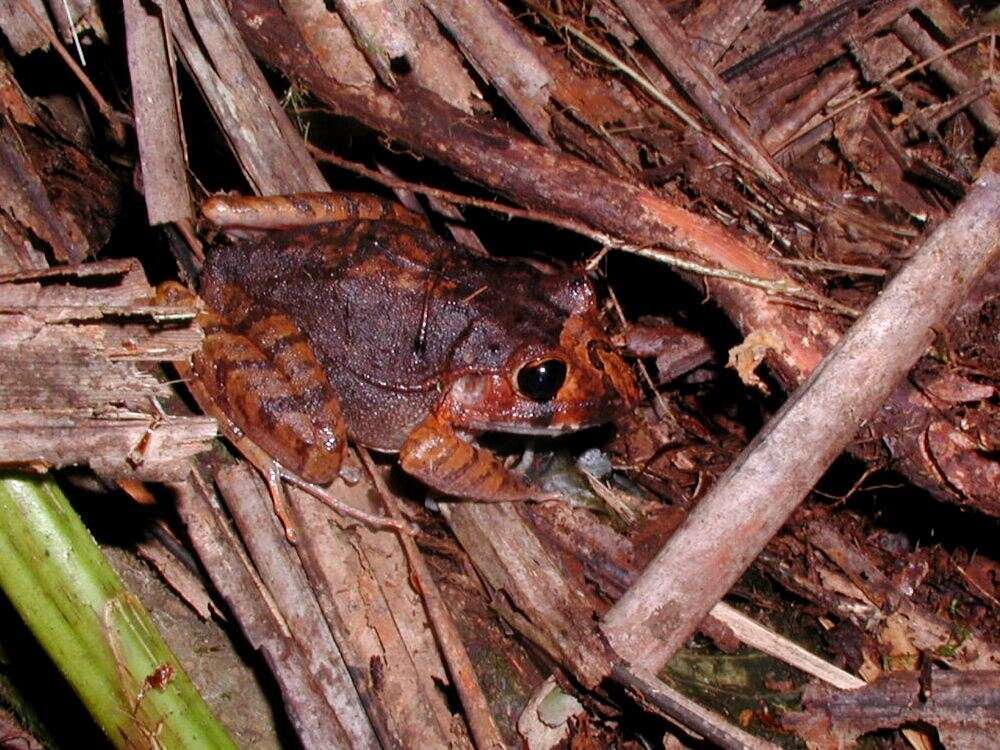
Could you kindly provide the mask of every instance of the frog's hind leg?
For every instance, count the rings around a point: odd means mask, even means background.
[[[337,476],[345,447],[346,426],[337,400],[305,337],[288,317],[275,313],[265,313],[249,304],[240,317],[227,325],[210,312],[201,316],[205,337],[202,349],[193,359],[194,368],[211,397],[232,420],[235,426],[283,466],[312,483],[327,484]]]
[[[400,451],[400,461],[403,469],[434,489],[455,497],[488,502],[494,502],[555,499],[556,496],[529,485],[502,465],[494,454],[463,439],[445,421],[432,414],[412,432]]]
[[[202,214],[217,226],[229,230],[287,229],[357,219],[389,221],[421,229],[430,229],[425,217],[404,207],[398,203],[365,193],[353,192],[335,193],[302,193],[283,196],[215,196],[202,204]]]

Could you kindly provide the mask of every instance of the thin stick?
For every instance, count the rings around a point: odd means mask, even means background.
[[[886,271],[881,268],[816,260],[778,257],[773,259],[780,264],[812,270],[838,272],[850,274],[880,277],[886,276]]]
[[[413,538],[406,534],[399,534],[400,540],[426,608],[429,619],[463,706],[473,740],[479,750],[492,750],[501,749],[505,746],[494,720],[488,703],[476,676],[473,666],[454,621]],[[400,524],[404,523],[398,499],[388,488],[374,465],[367,450],[359,447],[358,452],[390,516]]]
[[[702,734],[704,738],[726,750],[778,750],[778,746],[761,738],[756,737],[735,726],[724,721],[662,681],[650,672],[619,661],[613,667],[612,678],[631,692],[638,702],[673,720]]]
[[[322,502],[339,514],[352,518],[374,529],[392,530],[404,537],[411,537],[417,532],[411,524],[401,518],[388,518],[360,510],[336,498],[325,488],[309,482],[281,466],[280,475],[282,479],[303,490]]]
[[[854,689],[865,685],[865,681],[824,660],[795,643],[775,633],[733,607],[723,602],[718,602],[712,609],[709,615],[731,629],[738,639],[749,645],[829,684],[840,689]]]

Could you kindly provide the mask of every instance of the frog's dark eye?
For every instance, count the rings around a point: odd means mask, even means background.
[[[567,372],[567,366],[563,361],[556,359],[546,359],[523,366],[517,373],[517,384],[520,391],[529,398],[536,401],[549,401],[555,397],[565,380]]]

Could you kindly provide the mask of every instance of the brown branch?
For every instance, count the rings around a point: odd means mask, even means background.
[[[726,280],[763,290],[768,294],[811,302],[821,309],[828,309],[853,319],[859,314],[856,310],[838,303],[800,284],[784,280],[773,281],[730,270],[704,265],[657,247],[639,247],[593,229],[588,225],[547,211],[524,209],[493,201],[473,197],[400,179],[392,175],[382,173],[309,145],[310,150],[316,158],[363,176],[392,189],[408,191],[447,201],[454,204],[471,206],[502,214],[508,217],[542,222],[578,233],[603,245],[605,250],[614,249],[648,258],[688,273]],[[596,267],[599,256],[587,263],[587,270]],[[785,259],[776,259],[780,264],[795,265]]]
[[[605,617],[604,628],[615,649],[628,659],[651,669],[660,668],[689,637],[703,617],[739,577],[866,420],[870,419],[931,341],[933,326],[941,323],[1000,249],[1000,175],[992,174],[980,180],[948,220],[941,224],[809,379],[785,405],[684,522],[637,581]]]
[[[456,41],[463,52],[473,64],[511,105],[539,142],[556,147],[550,133],[550,118],[545,109],[553,81],[537,54],[532,40],[526,37],[501,8],[491,0],[456,3],[451,0],[425,0],[425,4]]]
[[[704,0],[684,19],[682,25],[687,36],[691,41],[692,51],[707,64],[714,66],[722,57],[740,33],[763,6],[763,0]]]
[[[722,721],[712,713],[662,681],[650,672],[617,661],[612,675],[614,680],[627,689],[638,702],[696,731],[709,741],[726,750],[777,750],[778,746]]]
[[[864,688],[848,692],[836,691],[820,686],[808,686],[803,697],[804,711],[787,714],[782,722],[785,727],[793,730],[808,743],[829,747],[854,746],[862,734],[909,725],[929,725],[935,727],[944,748],[985,748],[994,746],[1000,727],[1000,671],[949,671],[931,667],[928,672],[896,672],[882,677]]]
[[[930,63],[930,67],[957,95],[976,87],[976,83],[946,53],[964,45],[955,45],[949,50],[942,48],[911,16],[907,15],[898,19],[893,25],[893,30],[908,47]],[[974,100],[969,106],[971,113],[994,137],[1000,135],[1000,118],[990,100]],[[972,41],[977,41],[975,36]]]
[[[169,0],[157,0],[166,23],[180,52],[180,56],[198,85],[230,143],[243,171],[254,190],[262,194],[277,194],[330,189],[313,161],[309,158],[298,132],[291,123],[272,92],[267,81],[240,39],[228,12],[219,0]]]
[[[353,3],[342,0],[333,0],[334,6],[353,36],[355,44],[361,52],[382,83],[386,86],[394,89],[396,85],[395,77],[391,69],[388,51],[376,39],[374,35],[365,22],[363,9],[357,9]]]
[[[884,91],[886,86],[901,82],[914,73],[937,63],[956,52],[993,36],[991,32],[978,35],[944,50],[940,50],[934,55],[894,75],[882,84],[874,87],[858,95],[826,114],[818,121],[810,123],[808,129],[797,133],[773,148],[773,152],[777,154],[794,142],[810,133],[847,110],[855,106],[861,102]]]

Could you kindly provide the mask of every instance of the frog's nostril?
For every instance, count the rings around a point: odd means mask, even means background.
[[[517,378],[518,389],[525,395],[535,401],[549,401],[554,398],[565,381],[567,372],[567,364],[559,359],[546,359],[525,365],[518,371]]]

